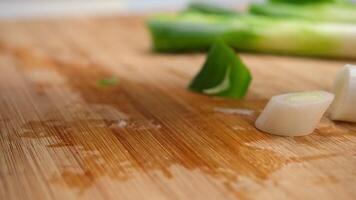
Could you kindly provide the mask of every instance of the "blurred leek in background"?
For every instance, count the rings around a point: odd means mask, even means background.
[[[313,3],[311,4],[318,3],[345,3],[349,1],[347,0],[269,0],[269,2],[280,2],[287,3],[302,4],[306,4],[306,3],[308,4]]]
[[[215,6],[210,4],[194,3],[186,10],[180,13],[171,15],[161,15],[153,17],[148,21],[148,26],[150,30],[153,42],[154,49],[161,52],[180,52],[202,50],[208,49],[216,38],[221,38],[229,45],[239,50],[248,51],[310,56],[329,57],[343,57],[356,58],[356,25],[353,19],[356,15],[356,8],[344,1],[338,0],[324,0],[308,1],[304,0],[300,1],[294,0],[287,1],[279,0],[273,0],[265,4],[253,4],[250,8],[250,13],[240,13],[233,10]],[[279,11],[287,14],[261,12],[261,9],[267,9],[274,5],[287,7],[291,10],[283,9]],[[338,16],[330,11],[319,10],[311,11],[312,7],[327,6],[331,9],[333,5],[335,10],[339,9],[340,15]],[[298,11],[307,8],[311,10],[303,13]],[[338,23],[334,21],[341,21],[344,23]],[[351,12],[354,8],[355,12]]]
[[[249,9],[250,13],[260,15],[275,17],[292,17],[297,19],[301,19],[321,21],[342,22],[347,22],[356,23],[356,5],[343,1],[336,1],[332,4],[332,0],[317,0],[312,3],[309,1],[296,1],[274,0],[269,2],[261,4],[252,4]]]

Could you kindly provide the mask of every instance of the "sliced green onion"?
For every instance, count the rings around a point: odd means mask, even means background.
[[[331,119],[345,121],[356,122],[356,65],[346,65],[337,75],[334,85],[334,89],[335,99],[330,109],[331,113]]]
[[[334,97],[334,95],[330,93],[322,91],[314,91],[310,92],[289,93],[272,97],[263,111],[257,119],[254,126],[260,130],[272,134],[284,136],[298,136],[307,135],[313,132],[325,112],[331,103]]]
[[[208,95],[212,95],[233,98],[241,98],[245,96],[251,80],[251,75],[247,67],[243,64],[241,60],[230,47],[227,46],[224,42],[220,40],[216,40],[209,53],[206,61],[203,66],[201,70],[192,81],[189,86],[189,89],[193,91],[203,93]]]

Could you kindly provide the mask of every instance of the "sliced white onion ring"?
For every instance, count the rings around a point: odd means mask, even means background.
[[[272,97],[254,124],[260,130],[272,134],[284,136],[300,136],[307,135],[313,132],[318,123],[334,98],[333,94],[323,91],[312,91],[308,92],[289,93]]]
[[[335,99],[330,109],[330,115],[331,119],[345,121],[356,122],[356,66],[348,64],[338,73],[335,80],[334,85],[333,91],[335,95]]]

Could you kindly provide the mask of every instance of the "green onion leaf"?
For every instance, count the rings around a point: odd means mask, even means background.
[[[216,40],[216,41],[211,48],[208,54],[207,60],[205,62],[200,72],[196,76],[190,84],[189,89],[193,91],[203,93],[209,95],[219,96],[239,99],[245,96],[246,93],[252,78],[250,73],[246,66],[242,62],[240,58],[236,55],[233,49],[228,46],[221,40]]]

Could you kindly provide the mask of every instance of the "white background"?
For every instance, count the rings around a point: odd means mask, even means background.
[[[143,13],[161,11],[172,11],[184,8],[187,3],[193,0],[0,0],[0,18],[22,18],[45,17],[61,17],[77,15],[126,15]],[[250,2],[261,2],[265,0],[197,0],[206,2],[209,1],[217,2],[224,5],[237,7],[246,5]],[[356,2],[356,0],[351,1]]]
[[[19,18],[42,17],[58,17],[78,15],[102,15],[133,14],[150,12],[161,11],[168,11],[182,9],[191,0],[0,0],[0,18]],[[237,6],[246,4],[249,0],[216,0],[218,3],[231,6],[232,5]],[[254,0],[258,2],[263,0]]]

